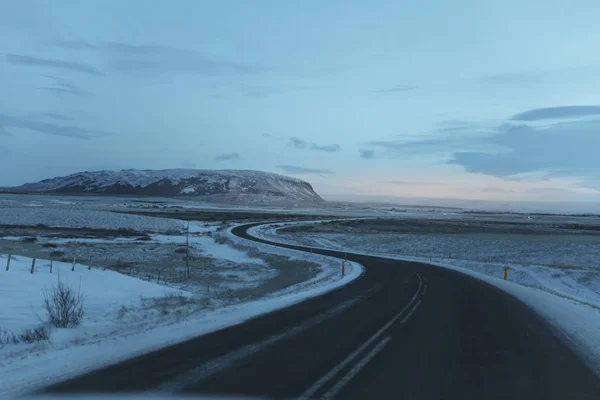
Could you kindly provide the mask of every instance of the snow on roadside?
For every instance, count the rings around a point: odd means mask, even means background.
[[[240,324],[251,318],[286,307],[325,293],[352,281],[362,275],[364,268],[356,263],[347,262],[345,277],[340,276],[340,260],[330,257],[303,253],[292,250],[247,241],[233,236],[230,230],[226,233],[235,241],[268,253],[282,255],[321,264],[323,269],[316,277],[255,301],[246,302],[195,313],[186,319],[173,321],[157,326],[147,321],[146,330],[125,329],[112,325],[111,334],[94,336],[92,329],[110,325],[111,308],[115,313],[124,302],[134,302],[139,290],[147,296],[163,296],[169,293],[169,289],[110,271],[94,270],[89,271],[78,265],[74,273],[70,271],[70,265],[55,264],[54,271],[61,270],[61,279],[72,273],[69,282],[80,284],[90,307],[90,320],[85,322],[81,328],[66,330],[61,339],[48,345],[50,349],[37,348],[28,352],[26,357],[2,357],[0,363],[0,398],[7,398],[24,394],[44,386],[152,351],[230,326]],[[13,328],[26,325],[17,314],[25,313],[30,304],[41,304],[34,296],[43,296],[41,288],[54,282],[56,271],[51,276],[44,262],[40,262],[33,276],[22,270],[32,261],[19,257],[18,261],[13,260],[9,273],[14,273],[15,279],[0,281],[0,293],[7,293],[4,289],[10,288],[15,299],[12,316],[14,320]],[[72,332],[83,332],[89,326],[91,330],[84,341],[74,338]],[[39,280],[36,285],[24,286],[28,278]],[[0,350],[0,355],[16,351],[7,347]],[[0,311],[0,321],[4,318],[3,312],[9,312],[7,308]],[[204,238],[190,235],[190,241]],[[7,260],[0,258],[0,266]],[[33,297],[26,297],[29,290]],[[236,249],[227,246],[229,252]],[[66,345],[75,341],[78,345]]]
[[[9,271],[4,270],[8,257],[0,254],[0,293],[2,293],[2,307],[0,307],[0,319],[2,327],[14,332],[37,326],[40,322],[36,316],[44,317],[45,313],[43,308],[44,292],[50,293],[59,280],[84,294],[85,316],[82,326],[71,331],[75,335],[84,335],[106,325],[107,319],[114,319],[122,305],[133,305],[142,298],[161,297],[171,293],[181,293],[176,290],[121,274],[113,271],[94,268],[89,270],[87,266],[76,264],[73,272],[71,263],[54,262],[52,273],[50,273],[50,262],[45,260],[36,260],[34,274],[30,273],[32,262],[31,258],[12,256]],[[59,338],[53,336],[54,344]]]
[[[341,277],[341,262],[338,258],[298,251],[256,242],[249,243],[247,240],[239,238],[230,232],[236,227],[234,226],[227,230],[228,237],[233,241],[242,245],[251,246],[262,252],[286,256],[293,260],[301,260],[310,262],[320,264],[321,270],[316,276],[311,279],[289,287],[268,296],[269,297],[275,297],[291,293],[302,292],[316,288],[322,289],[322,293],[341,286],[354,280],[361,276],[365,270],[363,266],[357,263],[349,261],[345,261],[345,275]],[[249,235],[259,238],[264,238],[259,226],[248,230]],[[298,222],[285,223],[288,224],[294,224]]]

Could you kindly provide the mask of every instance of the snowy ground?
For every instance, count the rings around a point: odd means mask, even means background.
[[[347,264],[345,277],[341,278],[339,261],[328,257],[300,253],[268,246],[257,247],[253,244],[235,237],[220,224],[191,222],[189,239],[182,231],[177,234],[150,233],[147,240],[140,241],[130,238],[63,238],[39,236],[34,243],[24,243],[21,236],[5,236],[1,241],[12,244],[12,250],[38,251],[34,275],[30,274],[31,258],[20,255],[12,258],[9,270],[5,271],[7,256],[0,251],[0,290],[3,305],[0,309],[1,328],[18,334],[22,329],[39,326],[46,317],[42,306],[44,290],[49,291],[60,280],[81,289],[85,299],[85,316],[81,327],[69,329],[52,329],[49,342],[0,346],[0,399],[15,395],[118,361],[225,327],[240,323],[252,317],[281,308],[323,293],[357,278],[363,271],[359,265]],[[75,271],[71,271],[72,263],[54,260],[52,275],[49,270],[50,261],[43,255],[83,248],[88,253],[77,258],[87,260],[90,249],[107,248],[111,256],[139,253],[136,257],[148,257],[147,251],[159,249],[159,253],[183,248],[188,238],[194,258],[192,275],[197,278],[180,282],[169,282],[164,264],[160,280],[153,274],[150,280],[135,278],[143,275],[131,268],[118,271],[107,269],[97,260],[90,271],[87,265],[76,264]],[[174,265],[177,271],[185,266],[179,257],[179,264]]]
[[[331,224],[312,225],[316,228],[302,233],[302,228],[298,234],[279,231],[272,227],[260,227],[255,230],[257,235],[287,242],[327,248],[352,250],[370,254],[409,257],[416,260],[448,263],[499,278],[503,277],[504,267],[509,266],[509,280],[528,286],[538,288],[600,308],[600,236],[594,231],[577,231],[570,234],[527,226],[528,233],[515,233],[516,228],[511,225],[512,232],[472,233],[469,226],[461,228],[469,232],[448,234],[430,233],[376,232],[369,224],[365,230],[361,224],[347,224],[351,227],[335,222]],[[414,230],[431,229],[427,225],[407,228]],[[449,226],[435,226],[438,231]],[[307,225],[304,223],[294,223],[294,225]],[[486,227],[491,231],[494,227]]]
[[[0,208],[0,225],[44,225],[50,227],[81,228],[108,229],[112,230],[125,229],[134,229],[140,231],[160,232],[165,231],[180,231],[184,225],[182,221],[178,221],[160,218],[153,218],[135,215],[114,213],[69,207],[45,207],[41,204],[32,206],[39,203],[28,203],[26,207],[12,207]]]

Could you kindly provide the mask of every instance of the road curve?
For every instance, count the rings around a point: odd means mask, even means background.
[[[244,323],[147,354],[55,385],[43,391],[57,393],[114,393],[149,391],[279,398],[370,399],[600,399],[600,380],[560,338],[556,331],[524,304],[489,284],[450,270],[423,264],[348,253],[346,258],[364,265],[367,271],[361,278],[339,289],[284,309],[255,318]],[[258,224],[236,227],[232,232],[241,238],[309,252],[309,247],[278,244],[248,236],[247,229]],[[313,249],[314,253],[344,258],[344,253],[331,250]]]

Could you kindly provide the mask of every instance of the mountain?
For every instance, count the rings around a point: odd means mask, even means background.
[[[109,171],[83,172],[61,177],[47,179],[34,183],[28,183],[13,189],[28,192],[79,193],[170,197],[207,197],[225,200],[248,202],[268,202],[274,200],[286,200],[316,202],[324,202],[307,181],[272,173],[248,170],[199,170],[189,169],[143,170],[128,169],[119,171]]]

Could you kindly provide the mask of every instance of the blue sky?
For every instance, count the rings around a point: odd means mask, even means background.
[[[355,195],[444,197],[504,200],[600,201],[600,51],[599,3],[595,1],[548,2],[544,1],[433,1],[411,2],[389,1],[252,1],[209,2],[205,1],[25,1],[0,3],[0,185],[11,185],[84,170],[142,168],[257,169],[293,175],[310,181],[325,198],[350,198]]]

